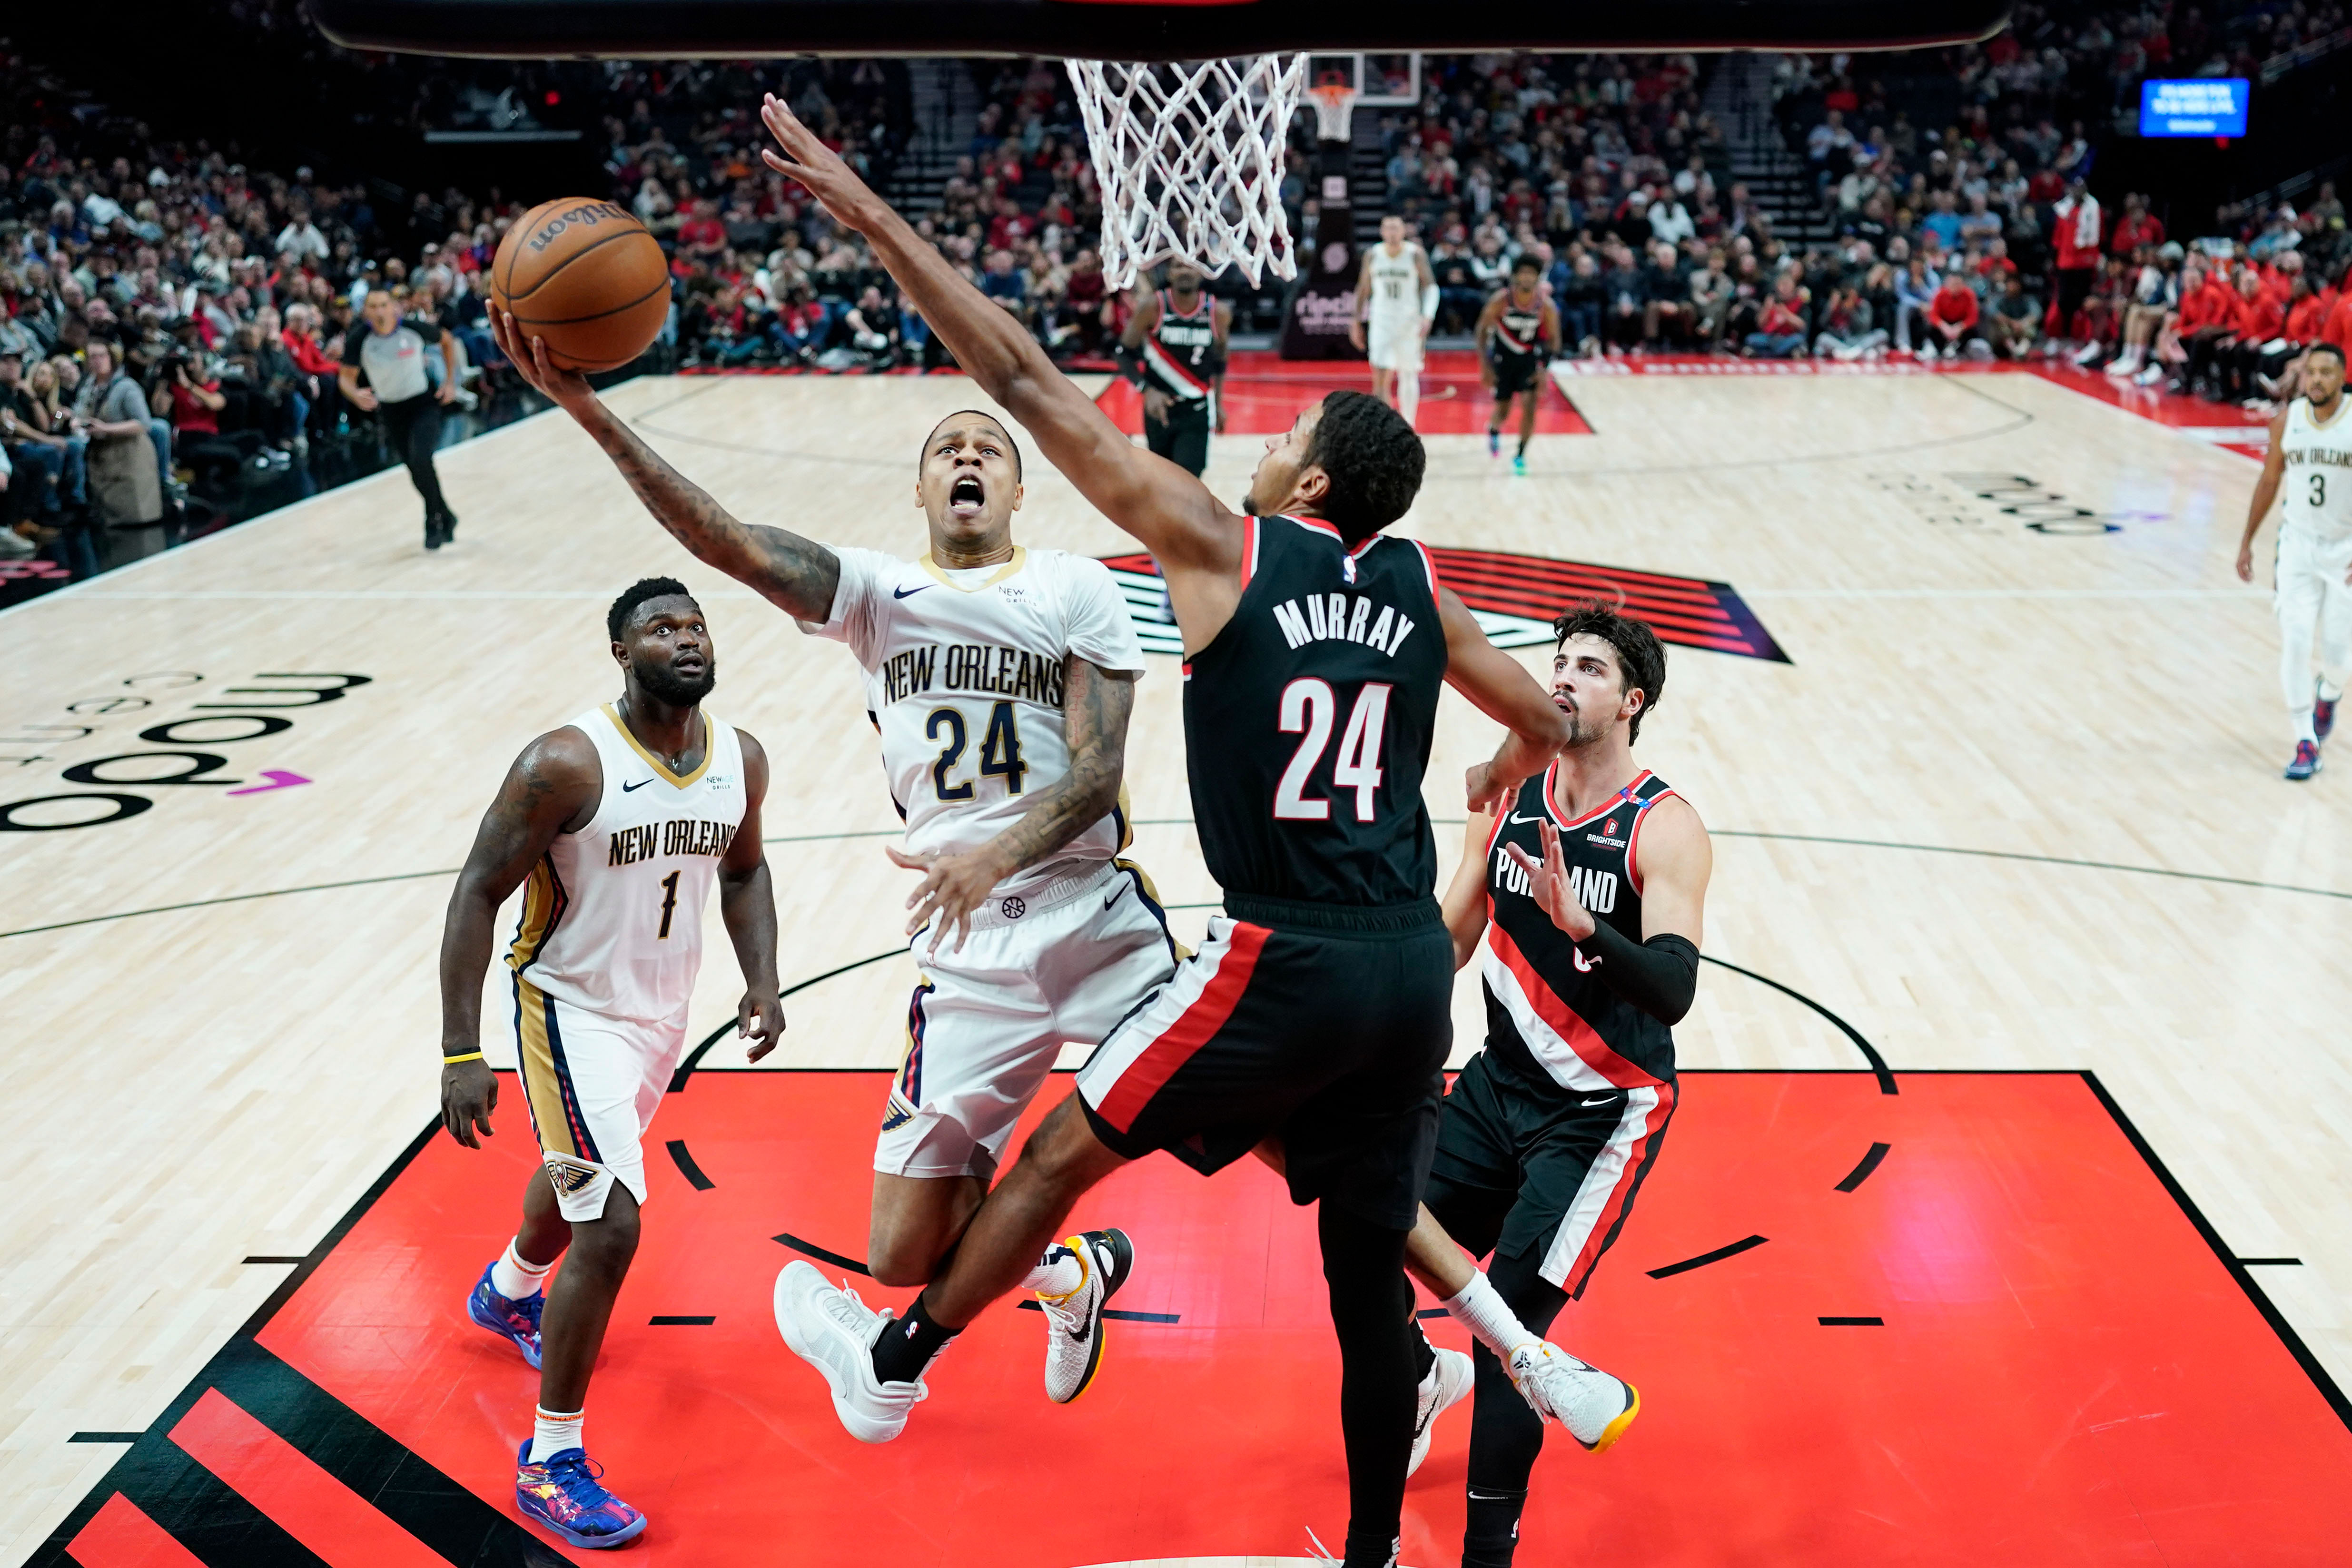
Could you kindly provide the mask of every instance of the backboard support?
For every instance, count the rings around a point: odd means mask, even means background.
[[[1169,61],[1349,47],[1368,51],[1455,52],[1910,48],[1982,39],[2005,24],[2011,0],[1917,0],[1898,7],[1875,0],[1650,0],[1637,7],[1584,0],[1542,5],[1452,5],[1422,0],[1358,0],[1343,8],[1325,0],[312,0],[312,13],[328,37],[349,47],[472,57],[740,58],[809,56],[1080,57],[1109,60]]]

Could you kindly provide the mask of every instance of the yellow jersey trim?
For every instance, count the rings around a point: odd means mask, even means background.
[[[974,588],[965,588],[952,580],[942,569],[936,565],[930,553],[927,551],[916,563],[940,583],[962,592],[979,592],[1003,581],[1021,571],[1026,565],[1026,548],[1016,546],[1010,559],[994,574]]]
[[[614,705],[607,703],[603,709],[621,737],[640,758],[655,769],[657,775],[676,788],[683,789],[690,786],[701,778],[708,769],[715,754],[715,726],[707,712],[699,714],[705,727],[704,756],[699,765],[690,773],[682,777],[675,773],[656,755],[640,743],[617,713]]]

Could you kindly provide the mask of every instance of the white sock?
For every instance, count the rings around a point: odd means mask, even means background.
[[[1055,1297],[1066,1296],[1077,1290],[1084,1284],[1086,1265],[1077,1253],[1057,1242],[1045,1248],[1038,1262],[1024,1278],[1020,1288],[1045,1296]]]
[[[1539,1337],[1529,1332],[1495,1290],[1484,1271],[1474,1271],[1472,1282],[1457,1295],[1442,1302],[1442,1306],[1499,1357],[1506,1360],[1519,1346]]]
[[[534,1433],[527,1461],[537,1464],[566,1449],[583,1448],[582,1432],[584,1411],[554,1414],[535,1406]]]
[[[2298,741],[2318,745],[2318,737],[2316,734],[2315,710],[2307,706],[2292,712],[2291,717]]]
[[[1419,397],[1418,372],[1398,371],[1397,376],[1398,410],[1409,426],[1414,423]]]
[[[510,1301],[521,1301],[540,1292],[543,1289],[546,1277],[554,1266],[553,1261],[544,1264],[532,1264],[521,1257],[514,1242],[510,1241],[501,1257],[491,1265],[490,1286],[495,1292]]]

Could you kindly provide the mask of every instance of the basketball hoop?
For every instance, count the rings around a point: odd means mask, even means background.
[[[1078,100],[1102,198],[1101,261],[1108,287],[1129,288],[1139,272],[1167,259],[1181,260],[1208,275],[1235,266],[1254,288],[1265,270],[1284,280],[1296,276],[1297,259],[1280,198],[1288,127],[1300,98],[1307,56],[1292,53],[1168,65],[1076,59],[1066,61]]]
[[[1318,84],[1308,89],[1308,95],[1313,100],[1318,122],[1318,137],[1320,141],[1345,142],[1350,141],[1352,109],[1359,96],[1356,89],[1342,80]]]

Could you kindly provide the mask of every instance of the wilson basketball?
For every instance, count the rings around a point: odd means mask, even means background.
[[[541,204],[512,225],[499,247],[491,269],[492,304],[499,310],[511,312],[522,335],[541,337],[557,365],[584,371],[613,370],[635,359],[650,345],[666,321],[669,307],[669,267],[657,242],[626,209],[605,199],[569,198]]]

